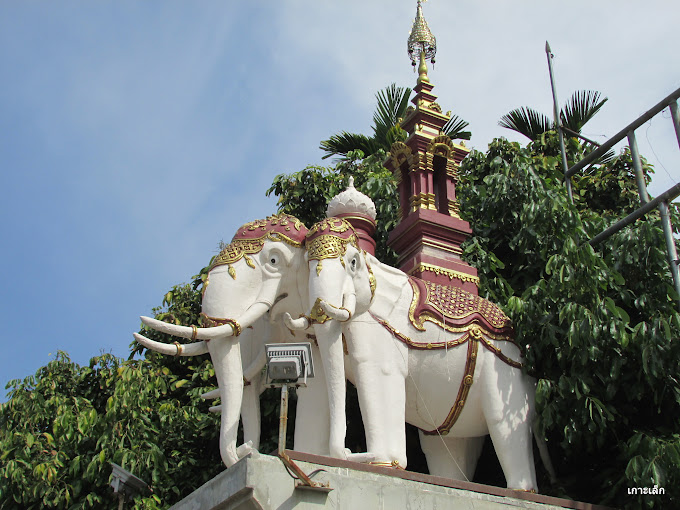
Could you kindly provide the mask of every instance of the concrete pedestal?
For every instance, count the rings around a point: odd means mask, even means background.
[[[422,510],[464,509],[469,510],[507,510],[512,508],[542,510],[573,509],[590,510],[603,509],[594,505],[466,482],[462,482],[400,470],[370,466],[289,451],[289,455],[307,475],[318,472],[312,476],[313,480],[329,484],[333,490],[326,492],[295,488],[295,482],[278,457],[253,453],[208,482],[171,508],[171,510],[283,510],[292,509],[301,510],[329,508],[336,510],[385,510],[389,509]]]

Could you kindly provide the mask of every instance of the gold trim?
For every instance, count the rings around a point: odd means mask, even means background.
[[[180,357],[183,351],[183,345],[176,341],[172,343],[175,345],[175,346],[177,350],[176,354],[173,356],[177,357]]]
[[[322,298],[317,298],[315,302],[309,315],[310,324],[323,324],[329,320],[332,319],[326,314],[321,306]]]
[[[368,261],[364,255],[364,259],[368,270],[369,277],[369,281],[371,293],[371,303],[373,299],[374,299],[377,286],[377,281],[373,272],[372,269],[368,263]]]
[[[191,340],[194,341],[196,340],[198,332],[197,326],[195,325],[191,325],[192,331],[192,335]]]
[[[458,201],[449,199],[448,202],[448,209],[450,216],[460,219],[462,219],[459,214],[460,210],[460,205]]]
[[[325,230],[327,227],[330,232],[343,233],[349,230],[356,234],[354,229],[349,222],[342,218],[334,217],[327,218],[316,223],[310,228],[306,235],[307,240],[314,235],[316,232]]]
[[[203,327],[209,328],[216,327],[221,325],[228,324],[232,327],[234,337],[238,336],[242,333],[242,329],[240,325],[236,320],[227,318],[217,318],[209,316],[201,311],[199,319]]]
[[[436,210],[435,199],[435,195],[431,193],[420,192],[420,193],[411,196],[409,199],[411,210],[413,212],[417,211],[417,209],[421,209]]]
[[[415,316],[415,310],[419,301],[420,292],[417,286],[409,279],[414,294],[409,309],[409,320],[414,327],[420,331],[425,331],[424,323],[428,321],[432,322],[447,331],[454,333],[459,333],[472,332],[472,334],[483,334],[494,340],[498,340],[514,342],[512,338],[509,334],[505,335],[497,334],[487,329],[476,322],[471,323],[461,327],[456,327],[441,321],[441,316],[438,317],[425,311],[417,318]]]
[[[463,282],[470,282],[478,285],[480,281],[479,277],[477,277],[464,273],[455,270],[447,269],[432,264],[424,263],[420,263],[407,273],[411,276],[417,272],[422,272],[429,271],[434,273],[437,275],[443,275],[448,276],[451,281],[455,278],[460,280]]]
[[[368,310],[371,316],[394,336],[399,340],[406,344],[408,348],[420,350],[432,350],[450,348],[456,347],[463,344],[468,340],[468,336],[464,335],[457,339],[451,341],[431,343],[432,342],[424,343],[416,342],[407,336],[400,332],[385,320],[381,319]],[[467,333],[467,329],[472,329],[471,328],[461,328],[461,332]],[[424,330],[424,327],[418,329]]]
[[[435,137],[430,143],[425,152],[432,153],[430,154],[443,157],[448,160],[453,154],[453,144],[449,136],[444,134],[439,134],[441,135]]]
[[[259,229],[263,231],[262,236],[251,238],[234,238],[230,244],[225,247],[214,259],[209,268],[209,272],[221,265],[229,265],[229,275],[234,279],[236,278],[235,270],[231,265],[244,257],[248,266],[254,269],[255,265],[248,255],[259,253],[263,248],[265,241],[269,240],[283,242],[294,247],[301,247],[302,243],[296,241],[281,232],[273,231],[271,227],[279,225],[289,230],[291,224],[298,232],[303,225],[298,219],[288,215],[273,215],[264,220],[258,220],[243,225],[239,230],[245,235],[245,230],[252,231]]]
[[[404,470],[406,468],[404,468],[400,465],[399,461],[395,459],[396,460],[390,461],[392,462],[380,461],[375,461],[369,462],[369,465],[377,467],[393,468],[398,469]]]

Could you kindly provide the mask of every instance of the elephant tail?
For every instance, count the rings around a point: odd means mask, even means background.
[[[535,440],[538,448],[542,463],[548,472],[551,484],[555,484],[557,480],[556,473],[549,454],[547,446],[547,442],[543,435],[538,432],[537,427],[532,427]]]

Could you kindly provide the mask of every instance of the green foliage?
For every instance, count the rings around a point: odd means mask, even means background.
[[[362,151],[352,151],[347,154],[347,159],[332,167],[307,166],[304,170],[294,173],[277,175],[266,193],[278,196],[279,211],[297,216],[308,227],[324,218],[327,206],[331,199],[347,187],[349,176],[353,176],[355,180],[354,186],[373,200],[376,207],[377,218],[376,245],[376,256],[387,263],[393,263],[397,260],[394,252],[386,246],[389,232],[396,226],[399,205],[394,177],[382,164],[386,156],[384,150],[380,150],[365,159]]]
[[[526,345],[525,357],[528,371],[538,379],[537,396],[538,428],[546,435],[560,483],[550,490],[556,495],[633,508],[643,505],[666,508],[679,503],[672,491],[680,476],[678,421],[680,413],[680,343],[680,320],[657,216],[651,215],[628,227],[594,249],[586,241],[639,205],[631,175],[630,155],[626,152],[606,166],[592,168],[574,182],[575,205],[569,202],[561,178],[561,165],[553,150],[555,134],[547,134],[525,148],[501,139],[493,141],[487,153],[473,152],[464,160],[458,192],[462,215],[471,222],[475,235],[464,247],[467,259],[480,270],[480,292],[503,305],[513,320],[520,345]],[[666,487],[666,495],[640,498],[627,495],[627,487],[651,487]],[[581,159],[584,150],[572,139],[569,159]]]
[[[118,508],[110,484],[111,461],[136,474],[152,486],[154,494],[134,500],[134,508],[145,509],[163,508],[219,473],[220,460],[217,451],[218,423],[198,397],[202,383],[198,366],[189,380],[149,360],[123,361],[107,354],[93,358],[88,366],[78,366],[61,351],[49,364],[29,378],[10,382],[10,400],[0,407],[0,509],[68,508]]]

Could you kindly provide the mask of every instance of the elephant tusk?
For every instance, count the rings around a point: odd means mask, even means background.
[[[170,344],[153,341],[137,333],[132,333],[136,341],[149,349],[163,354],[170,355],[192,356],[204,354],[208,352],[208,347],[204,341],[194,343],[181,345],[181,348],[174,344]]]
[[[175,336],[190,339],[193,337],[202,340],[209,340],[215,338],[233,336],[236,328],[230,324],[226,324],[212,328],[201,328],[171,324],[148,317],[142,316],[141,319],[143,324],[155,330]]]
[[[337,320],[340,322],[345,322],[352,318],[352,312],[348,309],[344,307],[337,307],[328,303],[324,301],[320,301],[319,305],[323,310],[328,317],[332,319]]]
[[[225,324],[214,327],[203,328],[199,328],[195,326],[182,326],[168,323],[144,316],[140,317],[143,324],[155,330],[175,336],[190,339],[208,340],[233,336],[238,336],[244,328],[249,327],[269,310],[270,306],[267,302],[259,301],[249,307],[240,318],[240,321],[231,319]],[[184,351],[181,355],[186,356],[191,354],[186,354],[186,346],[184,346]],[[177,354],[177,349],[170,354]]]
[[[303,330],[309,328],[310,322],[306,316],[302,315],[297,319],[293,319],[287,311],[283,316],[284,324],[288,329],[292,331],[299,330]]]
[[[215,399],[220,397],[220,394],[219,389],[215,389],[205,393],[201,395],[201,398],[205,400],[211,399]]]

